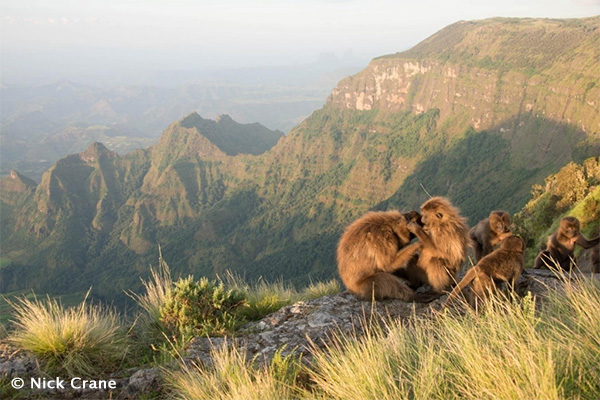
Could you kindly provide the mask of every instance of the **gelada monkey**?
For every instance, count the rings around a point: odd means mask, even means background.
[[[511,233],[510,227],[511,221],[510,215],[503,211],[492,211],[487,219],[485,219],[476,224],[469,232],[470,237],[473,242],[475,250],[475,258],[477,263],[483,257],[492,252],[495,246],[499,244],[501,240],[510,235]]]
[[[455,280],[455,276],[466,257],[467,249],[471,244],[465,219],[447,198],[439,197],[433,197],[423,204],[421,208],[423,227],[415,223],[408,223],[408,229],[416,235],[422,245],[420,254],[410,260],[406,267],[395,272],[396,275],[408,280],[413,289],[424,284],[429,284],[437,292],[446,291]]]
[[[538,269],[544,266],[551,266],[557,264],[564,270],[571,271],[571,262],[574,261],[574,255],[575,245],[578,245],[585,249],[589,249],[600,244],[600,236],[590,240],[580,233],[580,224],[578,219],[571,216],[567,216],[562,219],[559,227],[555,233],[548,238],[546,250],[539,253],[534,262],[534,268]]]
[[[477,264],[468,271],[464,277],[452,291],[448,297],[445,305],[451,304],[459,294],[467,285],[471,284],[471,288],[474,295],[480,299],[485,299],[490,295],[494,293],[496,289],[496,281],[500,281],[507,282],[512,289],[514,289],[516,282],[523,270],[523,262],[524,242],[520,237],[512,235],[506,238],[501,242],[500,247],[481,259]]]
[[[415,211],[405,214],[395,211],[386,212],[370,212],[357,220],[347,227],[340,240],[337,250],[337,261],[339,274],[346,288],[362,300],[380,299],[401,299],[407,301],[413,300],[414,292],[399,278],[390,273],[404,266],[408,261],[421,247],[420,243],[409,244],[414,236],[408,229],[408,220],[418,226],[420,219],[420,214]]]

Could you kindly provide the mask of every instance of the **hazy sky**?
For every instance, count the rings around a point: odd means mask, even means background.
[[[600,0],[325,0],[262,0],[256,1],[208,0],[3,0],[0,4],[1,30],[1,78],[3,82],[24,81],[46,75],[50,78],[88,73],[172,69],[189,70],[208,67],[235,67],[277,65],[313,62],[319,53],[330,52],[340,56],[349,50],[364,61],[377,56],[407,49],[445,26],[459,20],[479,19],[496,16],[567,18],[600,15]]]

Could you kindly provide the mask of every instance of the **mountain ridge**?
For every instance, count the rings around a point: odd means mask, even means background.
[[[572,160],[580,161],[600,151],[599,105],[592,100],[600,94],[596,72],[559,74],[551,68],[532,73],[496,69],[495,64],[476,66],[457,52],[456,59],[409,61],[397,57],[374,59],[365,70],[341,81],[325,104],[263,154],[227,154],[204,136],[207,130],[230,123],[226,117],[207,125],[199,115],[191,114],[168,127],[156,146],[96,163],[68,162],[56,163],[33,194],[25,195],[22,207],[7,215],[2,224],[17,227],[3,238],[3,255],[13,263],[3,270],[24,277],[22,285],[33,281],[33,271],[40,267],[49,274],[46,282],[30,284],[57,290],[84,290],[93,283],[96,296],[108,299],[118,296],[118,285],[135,287],[137,277],[153,261],[158,243],[175,273],[215,276],[229,270],[247,275],[248,279],[285,277],[291,282],[304,285],[308,280],[332,277],[335,268],[334,251],[342,227],[367,210],[392,208],[415,209],[431,194],[449,196],[473,224],[497,207],[516,213],[528,199],[530,187]],[[584,66],[597,61],[600,51],[587,45],[600,40],[597,26],[569,57]],[[544,29],[560,37],[573,29],[582,29],[579,24],[553,22]],[[75,289],[60,277],[61,263],[82,279]],[[583,26],[600,25],[600,17],[584,21]],[[2,284],[2,291],[19,287],[13,282]],[[519,31],[520,21],[510,22],[511,31]],[[524,21],[524,35],[533,21]],[[488,22],[468,24],[471,30]],[[430,42],[443,39],[438,32]]]

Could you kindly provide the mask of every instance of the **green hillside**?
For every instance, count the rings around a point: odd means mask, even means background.
[[[546,248],[547,238],[556,231],[562,218],[566,216],[573,216],[579,219],[582,233],[588,238],[597,236],[598,228],[600,228],[600,159],[596,157],[585,160],[582,164],[570,162],[556,173],[545,178],[544,185],[534,185],[531,192],[531,198],[523,208],[514,215],[514,223],[518,233],[525,239],[527,247],[526,255],[526,265],[531,266],[535,257],[540,249]],[[577,248],[576,255],[578,255],[581,249]]]
[[[365,70],[340,82],[325,104],[267,151],[259,155],[237,154],[252,143],[259,144],[251,133],[244,137],[227,116],[214,123],[193,114],[167,128],[157,145],[121,157],[96,143],[84,152],[63,158],[46,172],[37,188],[16,193],[2,189],[2,259],[9,260],[3,268],[1,291],[10,291],[28,288],[59,293],[82,291],[93,285],[93,295],[106,299],[122,298],[122,288],[134,288],[156,258],[158,244],[175,273],[213,276],[232,269],[249,279],[282,277],[298,285],[335,275],[334,251],[342,228],[370,208],[416,209],[430,194],[449,196],[473,224],[497,207],[515,213],[528,202],[530,187],[572,161],[579,162],[600,152],[600,17],[577,20],[492,19],[451,25],[409,51],[373,60]],[[540,46],[552,37],[553,46]]]

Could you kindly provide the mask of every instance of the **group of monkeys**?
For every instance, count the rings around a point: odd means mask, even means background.
[[[420,212],[412,211],[404,214],[398,211],[370,212],[348,226],[340,239],[337,251],[337,261],[339,274],[346,288],[362,300],[400,299],[406,301],[418,301],[423,299],[417,296],[415,290],[422,285],[430,285],[435,293],[440,294],[448,291],[456,281],[456,276],[467,255],[468,248],[474,247],[476,264],[453,289],[448,297],[447,303],[451,302],[470,284],[472,294],[468,301],[472,304],[475,299],[484,299],[496,291],[498,283],[505,282],[513,288],[523,270],[525,243],[520,237],[512,234],[510,215],[503,211],[493,211],[488,217],[469,229],[466,220],[447,198],[433,197],[421,205]],[[576,244],[586,249],[592,248],[592,261],[594,272],[600,272],[599,246],[600,237],[589,240],[580,233],[579,220],[573,216],[561,219],[560,228],[548,239],[547,248],[539,253],[535,260],[534,269],[547,265],[560,265],[561,269],[570,270]]]

